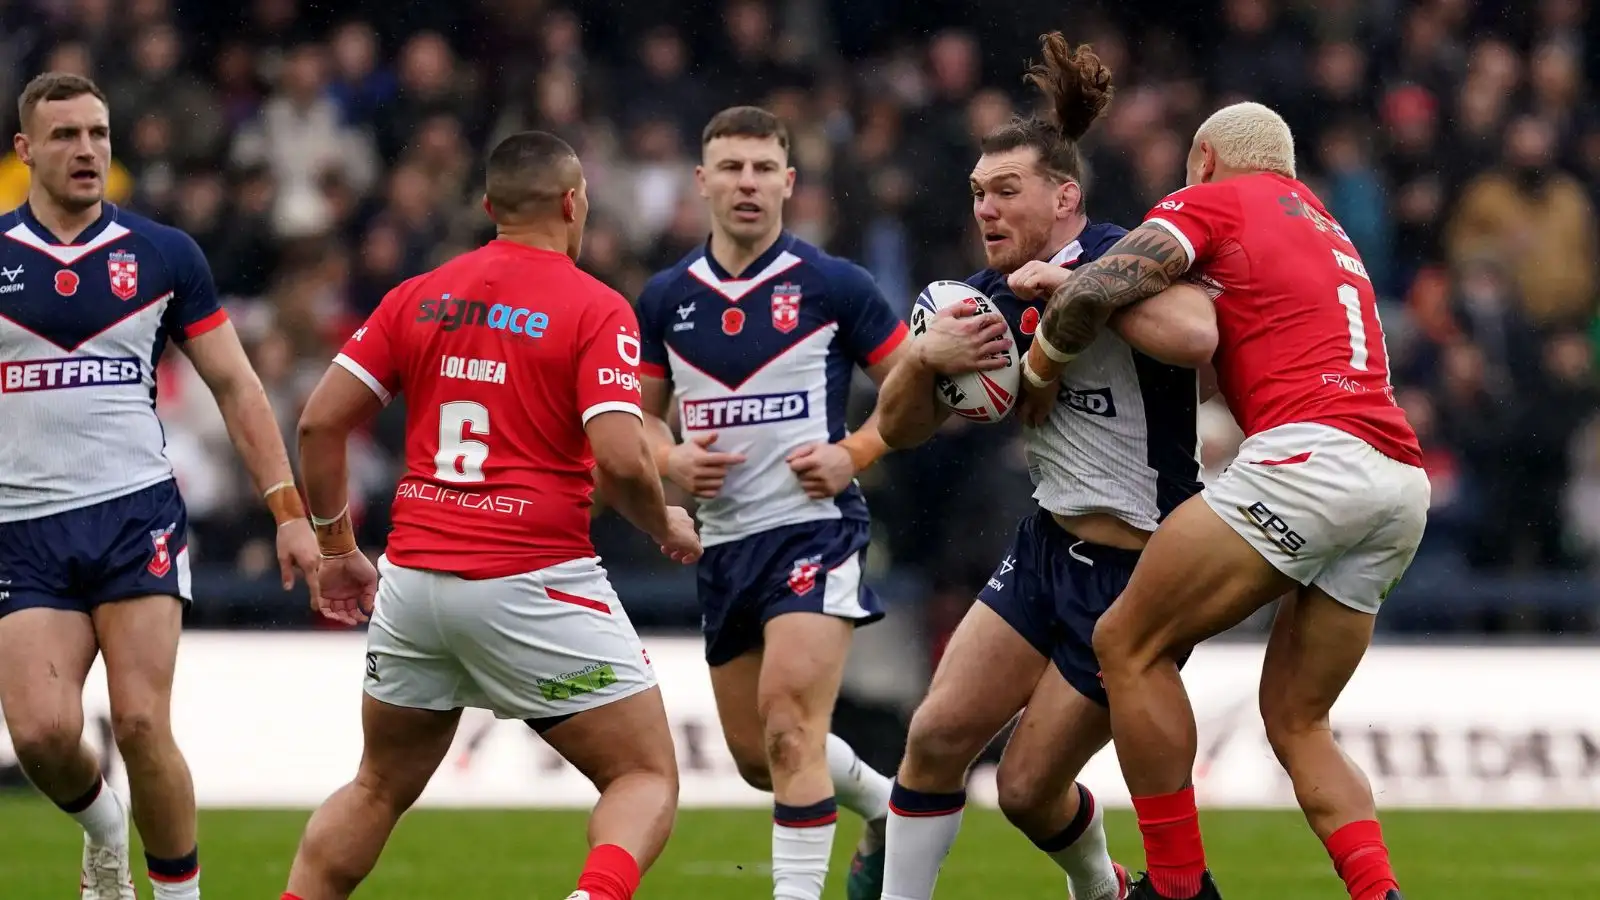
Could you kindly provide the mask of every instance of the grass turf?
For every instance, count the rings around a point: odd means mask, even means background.
[[[1600,817],[1590,813],[1398,812],[1385,815],[1385,830],[1402,884],[1411,900],[1477,900],[1543,896],[1600,897]],[[356,896],[394,900],[561,900],[572,890],[585,850],[585,813],[572,811],[465,811],[432,809],[415,811],[401,823],[376,871]],[[1209,857],[1227,900],[1337,900],[1345,896],[1320,846],[1296,813],[1229,811],[1203,813]],[[684,810],[664,856],[645,879],[640,899],[733,900],[770,897],[768,816],[758,810]],[[203,811],[200,822],[204,896],[210,900],[276,900],[282,890],[306,811]],[[938,898],[1066,897],[1063,876],[995,812],[972,809],[939,882]],[[81,832],[51,807],[33,798],[0,798],[0,896],[8,900],[70,900],[75,894]],[[1133,821],[1125,811],[1111,811],[1106,822],[1115,854],[1135,869],[1142,858]],[[845,869],[859,823],[844,817],[825,897],[842,898]],[[150,898],[148,882],[135,866],[140,898]]]

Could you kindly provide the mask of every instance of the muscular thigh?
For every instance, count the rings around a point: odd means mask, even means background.
[[[1001,766],[1008,776],[1017,777],[1034,787],[1037,797],[1057,797],[1075,780],[1092,757],[1106,745],[1111,738],[1109,710],[1085,696],[1065,680],[1057,669],[1049,668],[1040,678],[1004,751]]]
[[[1260,706],[1268,728],[1310,727],[1325,722],[1332,707],[1357,668],[1371,642],[1376,617],[1350,608],[1317,586],[1304,587],[1284,599],[1277,612],[1264,660],[1260,688]]]
[[[826,721],[830,719],[838,693],[853,634],[854,623],[824,613],[793,612],[770,619],[763,629],[765,645],[757,694],[757,709],[765,722],[774,704],[793,705],[807,721]]]
[[[763,728],[758,708],[758,696],[764,653],[759,648],[747,652],[727,662],[710,668],[710,677],[724,739],[736,757],[747,763],[766,759]]]
[[[675,751],[659,688],[652,688],[609,704],[582,712],[542,733],[545,741],[601,789],[617,778],[639,772],[666,774],[676,772]]]
[[[182,624],[182,605],[175,596],[157,594],[124,599],[99,605],[92,612],[93,626],[105,663],[112,713],[135,711],[164,720],[168,714]]]
[[[370,695],[362,697],[363,754],[357,776],[358,782],[396,808],[402,810],[414,803],[426,786],[452,743],[461,715],[461,709],[441,711],[401,707],[384,702]]]
[[[928,693],[912,719],[913,742],[925,734],[967,738],[975,756],[1026,704],[1034,686],[1049,666],[1048,660],[1005,619],[986,603],[978,602],[971,607],[951,637],[935,671]]]
[[[81,728],[83,686],[98,650],[91,620],[81,613],[46,608],[28,608],[0,617],[0,707],[13,734],[33,733],[57,723],[78,722]]]

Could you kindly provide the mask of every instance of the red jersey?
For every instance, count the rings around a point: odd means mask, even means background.
[[[1394,460],[1421,466],[1419,441],[1393,396],[1382,329],[1373,288],[1355,246],[1313,193],[1298,180],[1264,172],[1185,188],[1168,195],[1144,219],[1165,228],[1186,245],[1193,275],[1221,292],[1215,300],[1219,341],[1215,361],[1222,395],[1247,436],[1288,423],[1321,423],[1360,438]]]
[[[638,322],[623,297],[577,268],[567,256],[498,239],[394,288],[334,359],[386,401],[403,392],[406,405],[406,469],[395,494],[387,556],[398,565],[479,579],[508,576],[595,554],[589,535],[593,456],[583,427],[594,415],[614,410],[640,416]]]

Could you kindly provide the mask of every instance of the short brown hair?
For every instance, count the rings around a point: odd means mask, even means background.
[[[81,75],[61,72],[46,72],[35,77],[25,87],[18,99],[19,124],[25,128],[31,113],[40,103],[54,101],[69,100],[88,93],[108,105],[107,97],[94,81]]]
[[[979,144],[983,153],[997,153],[1031,146],[1037,151],[1042,170],[1053,179],[1080,181],[1084,165],[1077,144],[1110,103],[1113,93],[1112,74],[1088,44],[1072,48],[1060,32],[1052,32],[1041,37],[1044,61],[1029,68],[1024,79],[1042,91],[1049,105],[1049,113],[1043,117],[1016,118],[985,136]]]
[[[518,216],[545,212],[539,207],[561,199],[567,191],[578,187],[581,170],[576,152],[567,142],[549,132],[525,131],[512,134],[497,144],[488,157],[486,168],[486,196],[495,215],[507,214]]]
[[[775,138],[786,154],[789,149],[789,136],[786,128],[779,118],[767,110],[752,106],[738,106],[726,109],[716,114],[704,128],[702,136],[702,148],[715,139],[724,137]]]

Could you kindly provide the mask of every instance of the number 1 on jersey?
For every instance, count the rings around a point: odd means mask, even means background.
[[[489,453],[488,445],[482,441],[469,439],[466,435],[489,436],[489,416],[487,407],[467,400],[442,403],[439,410],[439,441],[435,460],[436,466],[435,477],[442,481],[456,483],[484,482],[483,466]]]
[[[1368,367],[1368,350],[1365,326],[1361,308],[1359,291],[1356,286],[1349,284],[1341,284],[1337,290],[1338,299],[1345,309],[1348,324],[1351,347],[1350,367],[1358,371],[1366,371]]]

